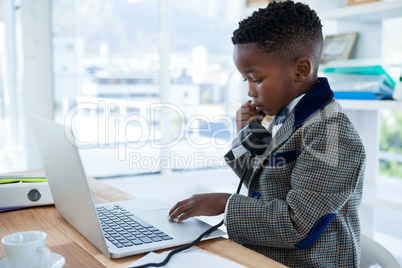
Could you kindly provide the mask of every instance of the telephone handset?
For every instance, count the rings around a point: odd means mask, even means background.
[[[247,151],[249,151],[250,155],[262,155],[268,146],[269,143],[271,142],[272,136],[265,127],[260,124],[255,122],[251,122],[250,124],[245,127],[239,132],[238,137],[240,142]]]
[[[271,133],[269,133],[267,129],[259,123],[255,122],[251,122],[251,123],[242,129],[240,131],[238,135],[238,139],[245,149],[247,149],[250,155],[262,155],[268,146],[271,141],[272,137]],[[260,114],[265,115],[261,110]]]

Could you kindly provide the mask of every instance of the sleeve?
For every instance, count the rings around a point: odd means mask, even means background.
[[[253,169],[251,164],[254,157],[250,156],[248,153],[244,154],[237,158],[234,155],[232,150],[228,150],[230,151],[224,156],[224,158],[226,162],[232,169],[240,179],[245,168],[247,170],[245,175],[244,184],[247,188],[248,187],[248,183],[253,172]]]
[[[224,223],[226,226],[226,216],[228,207],[229,201],[232,196],[230,196],[226,204],[224,213],[224,217],[223,221],[224,219]]]
[[[242,144],[241,145],[238,138],[237,138],[235,139],[234,139],[231,145],[231,149],[233,154],[235,158],[238,158],[244,154],[248,152],[246,148],[244,148]]]
[[[360,138],[345,115],[341,114],[315,123],[303,129],[301,151],[290,174],[291,189],[287,193],[286,197],[264,201],[236,194],[231,197],[228,206],[226,215],[227,229],[230,238],[240,243],[255,245],[285,248],[307,248],[315,242],[331,221],[342,209],[355,190],[359,181],[362,180],[364,167],[365,152]],[[269,168],[264,168],[259,175],[263,179],[268,178]]]

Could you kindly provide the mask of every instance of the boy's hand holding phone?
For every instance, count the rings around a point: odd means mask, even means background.
[[[256,122],[261,124],[262,121],[265,116],[265,114],[263,111],[259,111],[257,110],[255,105],[252,104],[250,100],[244,104],[240,107],[236,114],[237,133],[246,126],[252,122]]]

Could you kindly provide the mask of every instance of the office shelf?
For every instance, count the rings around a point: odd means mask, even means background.
[[[321,19],[326,20],[346,20],[363,22],[366,21],[380,21],[384,19],[391,18],[400,17],[402,13],[402,1],[398,0],[394,1],[384,1],[362,4],[351,6],[347,6],[342,8],[338,8],[336,11],[332,10],[328,10],[320,12]]]
[[[344,109],[351,110],[364,110],[368,111],[373,110],[402,110],[402,101],[386,100],[338,100]]]

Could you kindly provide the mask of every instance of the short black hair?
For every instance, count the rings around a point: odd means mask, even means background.
[[[320,57],[323,44],[322,27],[321,21],[315,11],[311,9],[308,5],[291,1],[285,1],[281,2],[270,2],[266,8],[261,8],[249,17],[239,22],[239,28],[234,31],[232,39],[233,44],[254,44],[265,52],[283,62],[288,63],[295,60],[300,57],[305,56],[309,57],[312,61],[313,65],[313,72],[317,74]]]

